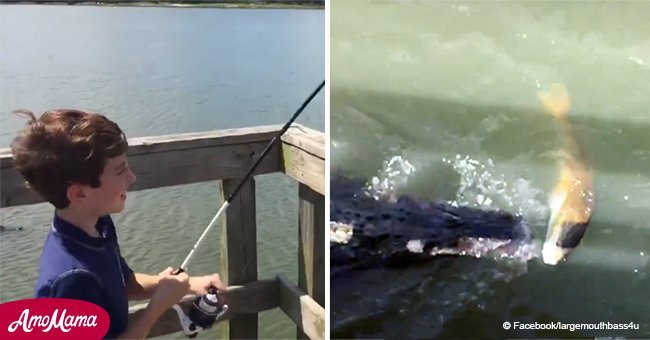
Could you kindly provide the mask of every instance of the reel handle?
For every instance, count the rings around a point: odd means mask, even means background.
[[[215,295],[218,293],[218,289],[216,287],[212,286],[208,289],[208,294],[212,294]],[[172,275],[178,275],[181,273],[185,272],[186,271],[182,268],[179,268],[172,272]]]

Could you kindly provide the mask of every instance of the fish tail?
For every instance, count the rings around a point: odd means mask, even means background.
[[[552,84],[550,89],[547,91],[542,91],[538,93],[538,97],[547,112],[558,119],[566,119],[571,107],[570,98],[565,85],[561,84]]]

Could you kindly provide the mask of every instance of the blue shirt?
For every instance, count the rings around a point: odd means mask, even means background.
[[[67,298],[83,300],[96,304],[106,310],[110,318],[110,326],[105,338],[113,338],[125,331],[128,325],[128,301],[126,291],[126,285],[133,273],[120,253],[114,225],[110,216],[99,217],[96,228],[102,237],[96,238],[90,236],[80,228],[61,218],[55,214],[51,229],[47,237],[40,260],[39,276],[36,284],[35,297],[46,297]]]

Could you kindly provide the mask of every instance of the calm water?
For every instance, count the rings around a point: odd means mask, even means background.
[[[533,251],[543,240],[548,213],[548,195],[558,177],[556,150],[561,147],[557,123],[543,111],[535,95],[555,81],[567,84],[573,103],[571,117],[589,160],[594,167],[596,206],[588,232],[571,260],[556,267],[545,266],[537,255],[529,260],[462,259],[445,264],[396,272],[370,272],[345,294],[331,297],[333,312],[348,320],[332,331],[332,336],[351,337],[535,337],[620,336],[650,338],[650,199],[650,139],[646,136],[650,123],[650,23],[646,18],[650,2],[518,2],[435,2],[367,1],[333,1],[331,11],[331,168],[369,180],[375,176],[395,185],[395,191],[431,200],[441,200],[485,208],[498,208],[525,215],[534,236]],[[502,322],[639,323],[639,330],[524,331],[502,329]],[[360,300],[352,305],[344,302],[351,295]]]
[[[58,107],[72,107],[101,111],[118,123],[129,137],[135,137],[284,123],[324,77],[324,12],[320,10],[246,10],[40,6],[0,6],[0,147],[6,147],[24,121],[10,114],[13,109],[26,108],[39,112]],[[126,211],[114,217],[124,255],[135,270],[156,273],[167,266],[178,266],[218,208],[218,182],[137,191],[129,195]],[[279,173],[257,177],[258,269],[260,278],[272,277],[278,272],[297,280],[297,185]],[[1,224],[12,226],[23,226],[25,231],[2,234],[0,240],[1,302],[31,296],[37,272],[36,264],[53,212],[47,204],[1,209]],[[219,271],[219,234],[215,228],[190,262],[190,271],[197,274]],[[295,338],[295,326],[281,311],[273,311],[260,314],[261,338]],[[324,96],[322,91],[296,122],[324,131]]]

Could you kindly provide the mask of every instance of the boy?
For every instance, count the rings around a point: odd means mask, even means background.
[[[186,294],[206,294],[209,287],[214,286],[221,290],[226,289],[217,274],[201,277],[190,277],[185,273],[173,276],[171,267],[157,275],[135,274],[120,254],[115,228],[109,214],[121,212],[124,208],[127,188],[136,180],[128,164],[126,154],[128,146],[125,135],[116,124],[99,114],[75,110],[54,110],[46,112],[38,119],[29,111],[15,112],[31,119],[27,127],[11,144],[15,166],[32,188],[55,207],[53,222],[45,243],[40,261],[39,276],[36,285],[36,297],[53,297],[79,299],[94,303],[105,309],[110,317],[110,326],[105,338],[144,338],[158,318]],[[128,324],[128,299],[151,299],[143,316],[133,324]]]

